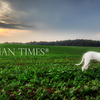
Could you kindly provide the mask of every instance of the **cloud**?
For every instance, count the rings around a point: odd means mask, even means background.
[[[0,22],[0,28],[4,28],[13,29],[25,29],[32,28],[34,26],[22,24],[11,24]]]
[[[29,25],[29,24],[24,22],[20,20],[20,17],[22,17],[22,20],[24,16],[22,16],[26,13],[12,9],[10,4],[12,3],[10,2],[5,1],[7,0],[0,0],[0,21],[1,19],[0,24],[0,28],[4,28],[15,29],[29,29],[33,28],[34,30],[35,27],[31,25]]]
[[[9,7],[9,4],[1,0],[0,1],[0,17],[5,17],[3,16],[8,17],[8,15],[12,12],[14,11]]]
[[[52,0],[0,0],[0,28],[8,29],[12,30],[12,34],[16,34],[17,37],[21,39],[23,37],[21,34],[21,33],[25,34],[26,37],[26,40],[44,40],[58,40],[74,38],[93,38],[92,35],[93,37],[95,33],[100,33],[100,15],[99,11],[100,7],[100,0],[91,1],[89,0],[83,0],[85,1],[77,0],[56,0],[58,1]],[[31,35],[29,37],[29,33],[30,31]],[[14,31],[15,29],[16,31],[16,32]],[[35,35],[36,37],[33,36]]]
[[[100,6],[98,5],[99,3],[99,1],[97,0],[94,2],[92,0],[91,4],[90,2],[86,0],[82,1],[76,0],[77,1],[71,0],[62,0],[64,1],[58,0],[57,2],[53,0],[42,0],[44,1],[38,0],[40,1],[34,0],[15,0],[17,1],[9,0],[1,0],[1,2],[5,5],[0,7],[3,9],[2,12],[2,16],[4,17],[0,18],[7,23],[13,24],[22,24],[21,25],[17,25],[17,27],[14,25],[14,28],[18,28],[18,27],[22,27],[25,23],[29,29],[28,25],[29,25],[31,30],[33,25],[33,29],[41,29],[46,30],[44,29],[63,30],[99,30],[100,22],[99,18],[100,18],[99,10]]]

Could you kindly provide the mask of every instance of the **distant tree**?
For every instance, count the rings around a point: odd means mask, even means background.
[[[38,42],[34,41],[28,42],[24,44],[38,45],[48,45],[61,46],[87,46],[96,47],[100,47],[100,41],[90,40],[88,40],[84,39],[86,40],[82,39],[78,39],[74,40],[69,40],[57,41],[59,40],[51,42],[43,41]],[[12,42],[10,43],[17,44],[23,44],[20,42]],[[4,43],[8,43],[10,42],[6,42]]]

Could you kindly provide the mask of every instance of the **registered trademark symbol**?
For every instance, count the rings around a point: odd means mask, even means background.
[[[47,49],[46,47],[45,52],[48,53],[49,51],[48,47]]]

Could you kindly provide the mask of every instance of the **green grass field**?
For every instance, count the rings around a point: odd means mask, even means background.
[[[40,46],[21,44],[0,44],[1,51],[0,52],[0,100],[99,100],[100,98],[100,63],[95,61],[91,61],[90,65],[88,70],[82,72],[82,65],[80,66],[75,66],[75,64],[80,62],[83,54],[88,51],[96,51],[100,52],[100,47],[81,47],[61,46]],[[28,54],[30,53],[25,53],[23,49],[23,55],[21,55],[21,51],[17,49],[19,48],[30,48],[31,51],[34,47],[35,48],[34,55]],[[10,54],[6,51],[4,50],[8,50],[9,47],[12,51],[14,47],[15,49],[15,55],[11,54],[10,52]],[[37,53],[36,48],[44,48]],[[45,50],[49,49],[49,51]]]

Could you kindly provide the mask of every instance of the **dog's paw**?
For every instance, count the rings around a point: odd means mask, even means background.
[[[82,73],[84,70],[84,68],[82,68]]]

